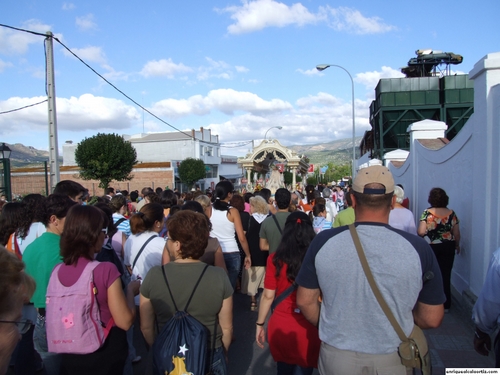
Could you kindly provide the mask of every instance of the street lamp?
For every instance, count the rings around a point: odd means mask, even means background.
[[[356,161],[355,154],[355,113],[354,90],[354,82],[352,77],[348,70],[347,70],[343,67],[339,65],[331,64],[321,64],[316,66],[317,71],[322,71],[330,67],[337,67],[345,71],[349,76],[351,80],[352,90],[352,144],[353,142],[352,149],[352,180],[354,179],[355,171],[355,159]]]
[[[12,200],[11,188],[10,167],[10,160],[11,150],[4,142],[0,146],[0,158],[2,162],[3,168],[3,188],[1,189],[5,194],[7,202]]]
[[[270,128],[266,131],[264,139],[267,139],[267,133],[272,129],[276,128],[280,130],[282,129],[282,126],[275,126]]]

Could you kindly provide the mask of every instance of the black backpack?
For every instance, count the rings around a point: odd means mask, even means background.
[[[112,245],[112,239],[108,237],[108,241],[102,247],[100,252],[96,255],[95,260],[102,262],[109,262],[114,264],[117,268],[120,274],[123,289],[127,286],[130,280],[130,276],[128,270],[126,270],[121,260],[116,253]]]
[[[184,309],[180,311],[177,306],[174,299],[166,276],[164,267],[162,265],[162,270],[165,281],[176,311],[173,317],[169,319],[156,338],[152,346],[154,374],[159,375],[174,373],[182,374],[187,373],[197,375],[203,375],[208,373],[209,365],[207,361],[209,330],[202,324],[187,312],[191,300],[208,266],[207,264],[201,274],[192,292]],[[215,341],[216,331],[214,331],[214,345]]]

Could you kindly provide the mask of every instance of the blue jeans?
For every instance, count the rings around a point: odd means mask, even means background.
[[[34,330],[33,341],[35,349],[40,355],[43,361],[46,372],[47,375],[59,375],[60,368],[61,362],[61,356],[62,355],[48,352],[48,346],[47,341],[45,321],[45,317],[38,315],[36,321],[35,329]]]
[[[211,367],[211,374],[216,375],[227,375],[227,367],[225,355],[223,346],[220,347],[214,350],[213,355],[213,359]],[[208,354],[208,359],[210,360],[211,353]]]
[[[241,264],[241,260],[240,253],[238,252],[232,252],[230,253],[223,253],[223,255],[227,270],[229,279],[234,291],[236,285],[237,279]]]
[[[280,375],[310,375],[312,374],[314,369],[311,367],[303,367],[296,365],[286,363],[282,362],[277,362],[277,374]]]

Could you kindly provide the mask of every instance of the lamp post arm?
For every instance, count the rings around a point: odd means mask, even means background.
[[[352,179],[354,179],[355,171],[355,115],[355,99],[354,82],[352,76],[348,70],[343,67],[339,65],[333,64],[321,64],[316,67],[319,71],[323,71],[325,69],[329,67],[337,67],[345,71],[348,75],[351,81],[352,95],[352,140],[353,144],[352,149]]]

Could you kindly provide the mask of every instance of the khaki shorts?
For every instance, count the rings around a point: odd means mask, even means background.
[[[263,288],[266,266],[255,266],[248,269],[243,269],[242,274],[242,278],[241,293],[246,294],[254,297],[257,293],[259,288]]]
[[[401,364],[400,358],[397,352],[390,354],[372,354],[360,353],[351,351],[341,350],[322,342],[321,344],[319,361],[318,366],[319,373],[322,375],[411,375],[412,371]]]

